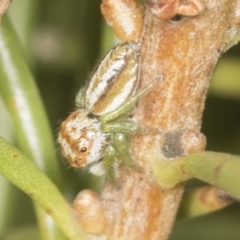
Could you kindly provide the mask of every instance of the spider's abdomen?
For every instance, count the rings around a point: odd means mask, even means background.
[[[128,98],[132,96],[136,89],[139,77],[139,44],[132,42],[119,45],[112,49],[100,63],[95,70],[87,87],[85,94],[85,107],[89,109],[92,113],[99,116],[113,111],[122,105]]]
[[[89,112],[85,109],[78,109],[71,114],[66,120],[62,122],[60,129],[58,140],[60,144],[61,152],[67,159],[72,167],[83,167],[87,164],[97,162],[103,157],[105,148],[107,142],[108,134],[100,132],[100,123],[98,118],[92,117],[89,116]]]

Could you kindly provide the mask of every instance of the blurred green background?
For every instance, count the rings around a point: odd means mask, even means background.
[[[11,20],[21,40],[30,67],[35,78],[47,112],[53,133],[56,137],[60,122],[74,109],[75,96],[80,87],[87,79],[93,68],[98,61],[115,42],[113,34],[103,19],[100,12],[100,0],[56,0],[42,1],[23,0],[19,1],[13,1],[8,12]],[[231,49],[221,58],[211,82],[204,113],[202,131],[207,137],[207,150],[232,153],[240,155],[240,45]],[[1,193],[5,188],[9,189],[6,196],[0,196],[0,238],[5,240],[38,239],[38,232],[32,202],[27,196],[13,186],[8,188],[8,184],[1,176],[0,181]],[[238,225],[240,221],[240,208],[238,204],[234,205],[218,212],[194,219],[176,222],[170,240],[223,240],[227,239],[240,240],[240,229]],[[59,161],[63,174],[66,196],[70,202],[81,189],[90,187],[97,190],[102,181],[82,170],[75,170],[69,167],[65,160],[59,155]],[[14,143],[14,135],[11,120],[4,106],[0,101],[0,135]],[[186,186],[191,187],[202,185],[200,181],[193,180]],[[7,205],[3,205],[5,197],[12,199]]]

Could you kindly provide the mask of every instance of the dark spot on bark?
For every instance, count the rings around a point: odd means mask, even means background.
[[[174,158],[182,156],[184,154],[184,150],[182,149],[181,142],[181,137],[183,132],[181,131],[177,131],[179,132],[174,132],[166,134],[165,140],[164,140],[162,148],[162,152],[164,153],[165,157],[170,158]]]
[[[177,14],[177,16],[176,14],[173,18],[169,19],[173,22],[179,22],[186,18],[185,16]]]
[[[138,202],[142,201],[140,200],[142,199],[138,197],[136,200]]]

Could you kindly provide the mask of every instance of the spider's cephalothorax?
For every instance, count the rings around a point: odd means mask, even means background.
[[[134,166],[128,150],[129,146],[129,135],[141,132],[134,121],[129,118],[132,109],[138,100],[143,97],[156,81],[156,80],[140,91],[136,93],[139,77],[139,46],[137,43],[129,42],[118,45],[110,51],[97,67],[93,73],[89,82],[85,88],[80,90],[76,98],[76,104],[78,109],[69,116],[61,125],[58,140],[60,144],[61,152],[73,167],[83,167],[88,165],[93,174],[100,175],[106,172],[109,178],[114,179],[114,169],[120,162],[124,162],[129,166]]]

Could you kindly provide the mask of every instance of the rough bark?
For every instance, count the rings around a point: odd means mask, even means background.
[[[101,196],[101,200],[106,213],[108,224],[106,231],[101,235],[92,237],[92,239],[155,239],[162,240],[168,238],[182,194],[184,185],[180,184],[172,189],[164,189],[155,182],[151,167],[151,160],[161,158],[170,161],[163,150],[164,138],[168,133],[177,132],[191,129],[197,133],[200,129],[207,89],[215,66],[221,54],[231,45],[238,34],[240,23],[239,19],[240,1],[231,0],[201,1],[205,7],[194,17],[183,16],[170,20],[162,19],[154,15],[150,8],[146,7],[144,14],[144,20],[141,33],[137,37],[141,44],[141,87],[146,85],[158,76],[163,75],[162,79],[147,96],[142,99],[135,110],[134,118],[141,125],[160,129],[161,133],[133,136],[131,152],[137,164],[142,168],[141,172],[123,167],[118,171],[120,187],[107,183],[104,187]],[[204,146],[203,139],[195,151],[203,150]],[[180,153],[174,157],[180,157]]]

